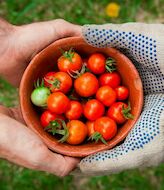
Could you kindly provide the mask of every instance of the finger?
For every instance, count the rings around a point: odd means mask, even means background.
[[[49,152],[49,156],[45,159],[44,160],[43,165],[40,166],[40,169],[51,173],[61,177],[68,175],[77,165],[79,163],[80,159],[78,158],[69,157],[58,154],[57,153]]]
[[[22,123],[22,124],[26,124],[23,118],[20,107],[10,108],[8,108],[4,106],[0,105],[0,113],[1,113],[10,117]]]
[[[54,153],[47,148],[47,147],[37,135],[32,131],[28,128],[24,126],[24,125],[9,117],[11,112],[7,109],[1,107],[0,122],[1,126],[0,139],[0,149],[1,147],[0,156],[2,158],[4,158],[14,163],[22,166],[28,168],[41,171],[46,171],[53,174],[60,176],[64,176],[68,174],[77,165],[79,161],[80,160],[75,158],[69,157],[65,157],[59,154]]]

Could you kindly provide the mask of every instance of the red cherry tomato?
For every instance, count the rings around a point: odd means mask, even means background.
[[[109,140],[113,138],[116,135],[117,131],[117,126],[114,120],[113,120],[108,117],[104,117],[106,116],[102,117],[101,117],[96,120],[94,124],[94,128],[95,132],[99,132],[105,140]]]
[[[66,117],[70,120],[75,120],[80,118],[83,112],[83,106],[77,101],[70,101],[70,104],[68,109],[65,114]]]
[[[50,86],[50,90],[53,92],[60,92],[67,93],[70,89],[72,86],[72,80],[71,78],[67,73],[63,72],[55,72],[57,73],[49,73],[44,77],[45,85],[46,83],[49,88]],[[51,76],[49,75],[51,74]]]
[[[119,86],[121,81],[121,78],[118,72],[113,72],[111,73],[105,73],[100,76],[99,80],[100,86],[104,86],[107,85],[113,88],[115,88]]]
[[[49,111],[50,110],[47,110],[42,113],[40,118],[41,124],[44,128],[48,126],[50,122],[55,120],[60,119],[64,120],[64,117],[62,115],[58,115]],[[60,123],[60,120],[59,121]]]
[[[117,100],[126,100],[127,99],[129,95],[129,91],[128,88],[127,88],[124,86],[117,86],[119,87],[115,88],[116,96],[117,96]]]
[[[127,119],[124,117],[123,112],[123,108],[127,108],[128,106],[128,105],[122,102],[116,102],[108,109],[107,114],[107,116],[116,121],[116,123],[121,124],[123,124]]]
[[[97,74],[101,74],[105,72],[106,59],[104,55],[100,53],[94,53],[89,57],[88,61],[87,66],[92,73]]]
[[[66,95],[65,95],[61,92],[55,92],[53,93],[48,97],[47,102],[47,106],[50,111],[55,113],[57,114],[61,114],[66,112],[69,107],[70,100],[68,99]]]
[[[105,111],[105,108],[103,104],[99,101],[95,99],[92,99],[90,100],[85,104],[84,109],[84,114],[87,119],[91,121],[93,121],[97,119],[103,115]]]
[[[116,100],[116,93],[111,87],[107,86],[103,86],[99,88],[96,94],[96,98],[102,103],[106,106],[111,106]]]
[[[94,133],[95,132],[94,127],[94,121],[87,121],[86,124],[88,131],[88,137],[91,137]]]
[[[67,123],[67,127],[69,132],[69,136],[66,141],[66,142],[70,144],[75,145],[82,143],[85,139],[87,135],[87,129],[86,125],[82,122],[78,120],[71,120],[71,121]]]
[[[59,58],[57,62],[59,70],[64,72],[68,72],[69,70],[69,72],[73,71],[80,70],[82,66],[82,60],[81,56],[77,53],[71,50],[71,49],[68,51],[64,52],[64,54]]]
[[[98,89],[99,85],[97,78],[91,73],[87,72],[83,74],[80,77],[75,80],[74,85],[75,90],[80,96],[84,97],[88,97],[94,95]]]

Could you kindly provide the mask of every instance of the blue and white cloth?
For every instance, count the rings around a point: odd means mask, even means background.
[[[97,25],[87,25],[83,26],[83,37],[90,45],[98,47],[114,47],[118,49],[128,56],[134,63],[142,79],[144,90],[144,106],[143,111],[138,121],[125,140],[124,143],[110,150],[91,155],[81,160],[79,167],[83,174],[90,175],[102,175],[119,172],[131,168],[151,166],[156,165],[163,161],[164,161],[164,52],[164,25],[160,24],[127,23],[118,25],[113,24]]]

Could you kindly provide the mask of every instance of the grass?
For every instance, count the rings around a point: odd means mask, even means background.
[[[110,1],[108,0],[60,0],[56,1],[52,0],[7,0],[5,1],[0,1],[0,15],[11,23],[19,25],[37,21],[48,20],[58,18],[63,18],[71,22],[83,25],[91,23],[100,24],[112,22],[117,23],[140,21],[143,22],[164,22],[163,8],[163,0],[147,0],[143,1],[139,0],[123,0],[125,1],[117,0],[115,2],[119,3],[121,8],[119,17],[115,19],[108,18],[104,10],[106,6]],[[0,160],[0,190],[39,190],[50,190],[54,189],[61,190],[75,190],[73,189],[82,190],[145,190],[164,190],[164,164],[159,165],[158,167],[145,169],[138,169],[129,171],[125,171],[121,173],[108,176],[92,177],[83,178],[68,176],[62,179],[52,175],[42,172],[35,171],[23,168],[10,163],[4,160]],[[18,105],[18,93],[16,89],[0,78],[0,103],[6,106]]]

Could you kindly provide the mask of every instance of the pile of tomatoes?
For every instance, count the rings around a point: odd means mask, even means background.
[[[49,72],[42,78],[41,82],[38,80],[35,84],[35,88],[31,95],[31,100],[33,104],[42,108],[42,113],[40,117],[41,124],[46,131],[56,136],[60,142],[66,142],[73,145],[83,143],[88,136],[90,140],[101,141],[106,144],[106,141],[110,140],[116,135],[118,127],[124,123],[128,118],[132,119],[133,117],[130,113],[130,104],[127,104],[129,93],[128,87],[121,85],[121,78],[116,69],[116,62],[111,58],[107,58],[101,53],[93,53],[89,56],[85,58],[81,57],[78,53],[71,49],[65,52],[58,58],[57,62],[58,70]]]

